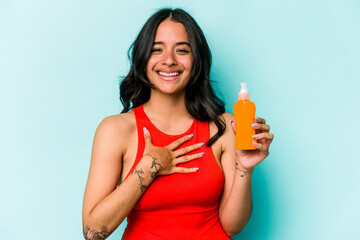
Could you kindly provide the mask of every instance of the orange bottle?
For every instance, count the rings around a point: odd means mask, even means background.
[[[235,144],[235,148],[239,150],[251,150],[256,149],[252,143],[257,141],[251,137],[255,134],[255,129],[251,126],[255,121],[254,116],[255,118],[255,104],[249,100],[249,95],[245,81],[239,84],[241,85],[240,91],[238,95],[238,99],[239,101],[234,104],[233,109],[235,118],[236,134]]]

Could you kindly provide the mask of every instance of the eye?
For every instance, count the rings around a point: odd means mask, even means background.
[[[177,52],[181,54],[187,54],[191,52],[187,49],[178,49]]]
[[[150,51],[153,53],[158,53],[162,51],[160,48],[154,48]]]

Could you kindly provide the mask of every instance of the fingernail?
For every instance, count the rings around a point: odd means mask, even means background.
[[[260,136],[257,135],[253,135],[252,138],[256,139]]]
[[[253,143],[253,144],[255,147],[258,146],[258,143],[254,142]]]
[[[144,134],[148,134],[149,132],[146,127],[143,127],[143,130]]]
[[[189,134],[188,137],[190,139],[195,135],[193,134]]]
[[[257,117],[255,117],[255,121],[258,121],[260,119]]]
[[[192,168],[192,171],[195,172],[199,170],[199,168]]]
[[[198,147],[201,147],[205,144],[202,142],[197,144]]]
[[[253,126],[251,127],[255,128],[259,125],[255,123],[251,125]]]
[[[198,152],[198,156],[202,157],[205,153],[203,152],[199,153]]]

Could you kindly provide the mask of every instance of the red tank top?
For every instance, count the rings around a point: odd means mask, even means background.
[[[198,159],[178,165],[185,167],[199,167],[198,171],[194,173],[178,173],[166,176],[157,176],[144,193],[127,217],[128,224],[122,238],[124,240],[137,240],[141,239],[152,240],[161,240],[165,239],[182,240],[192,239],[201,240],[209,240],[214,239],[219,240],[232,239],[226,235],[222,228],[219,219],[219,199],[223,188],[224,180],[224,175],[219,165],[216,160],[211,147],[204,146],[190,154],[205,152],[204,156]],[[152,143],[157,146],[165,146],[179,138],[188,134],[194,134],[193,138],[184,144],[179,148],[202,142],[206,143],[209,139],[209,126],[208,122],[202,122],[195,119],[190,127],[185,133],[178,135],[169,135],[162,132],[154,126],[143,110],[142,105],[132,110],[135,114],[139,143],[135,161],[128,175],[132,172],[135,167],[142,157],[145,144],[143,133],[143,127],[147,128],[151,135]]]

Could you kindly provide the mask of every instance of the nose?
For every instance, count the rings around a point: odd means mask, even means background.
[[[164,53],[163,64],[168,66],[172,66],[177,64],[177,62],[176,58],[175,53],[174,53],[171,51],[167,51],[165,52]]]

